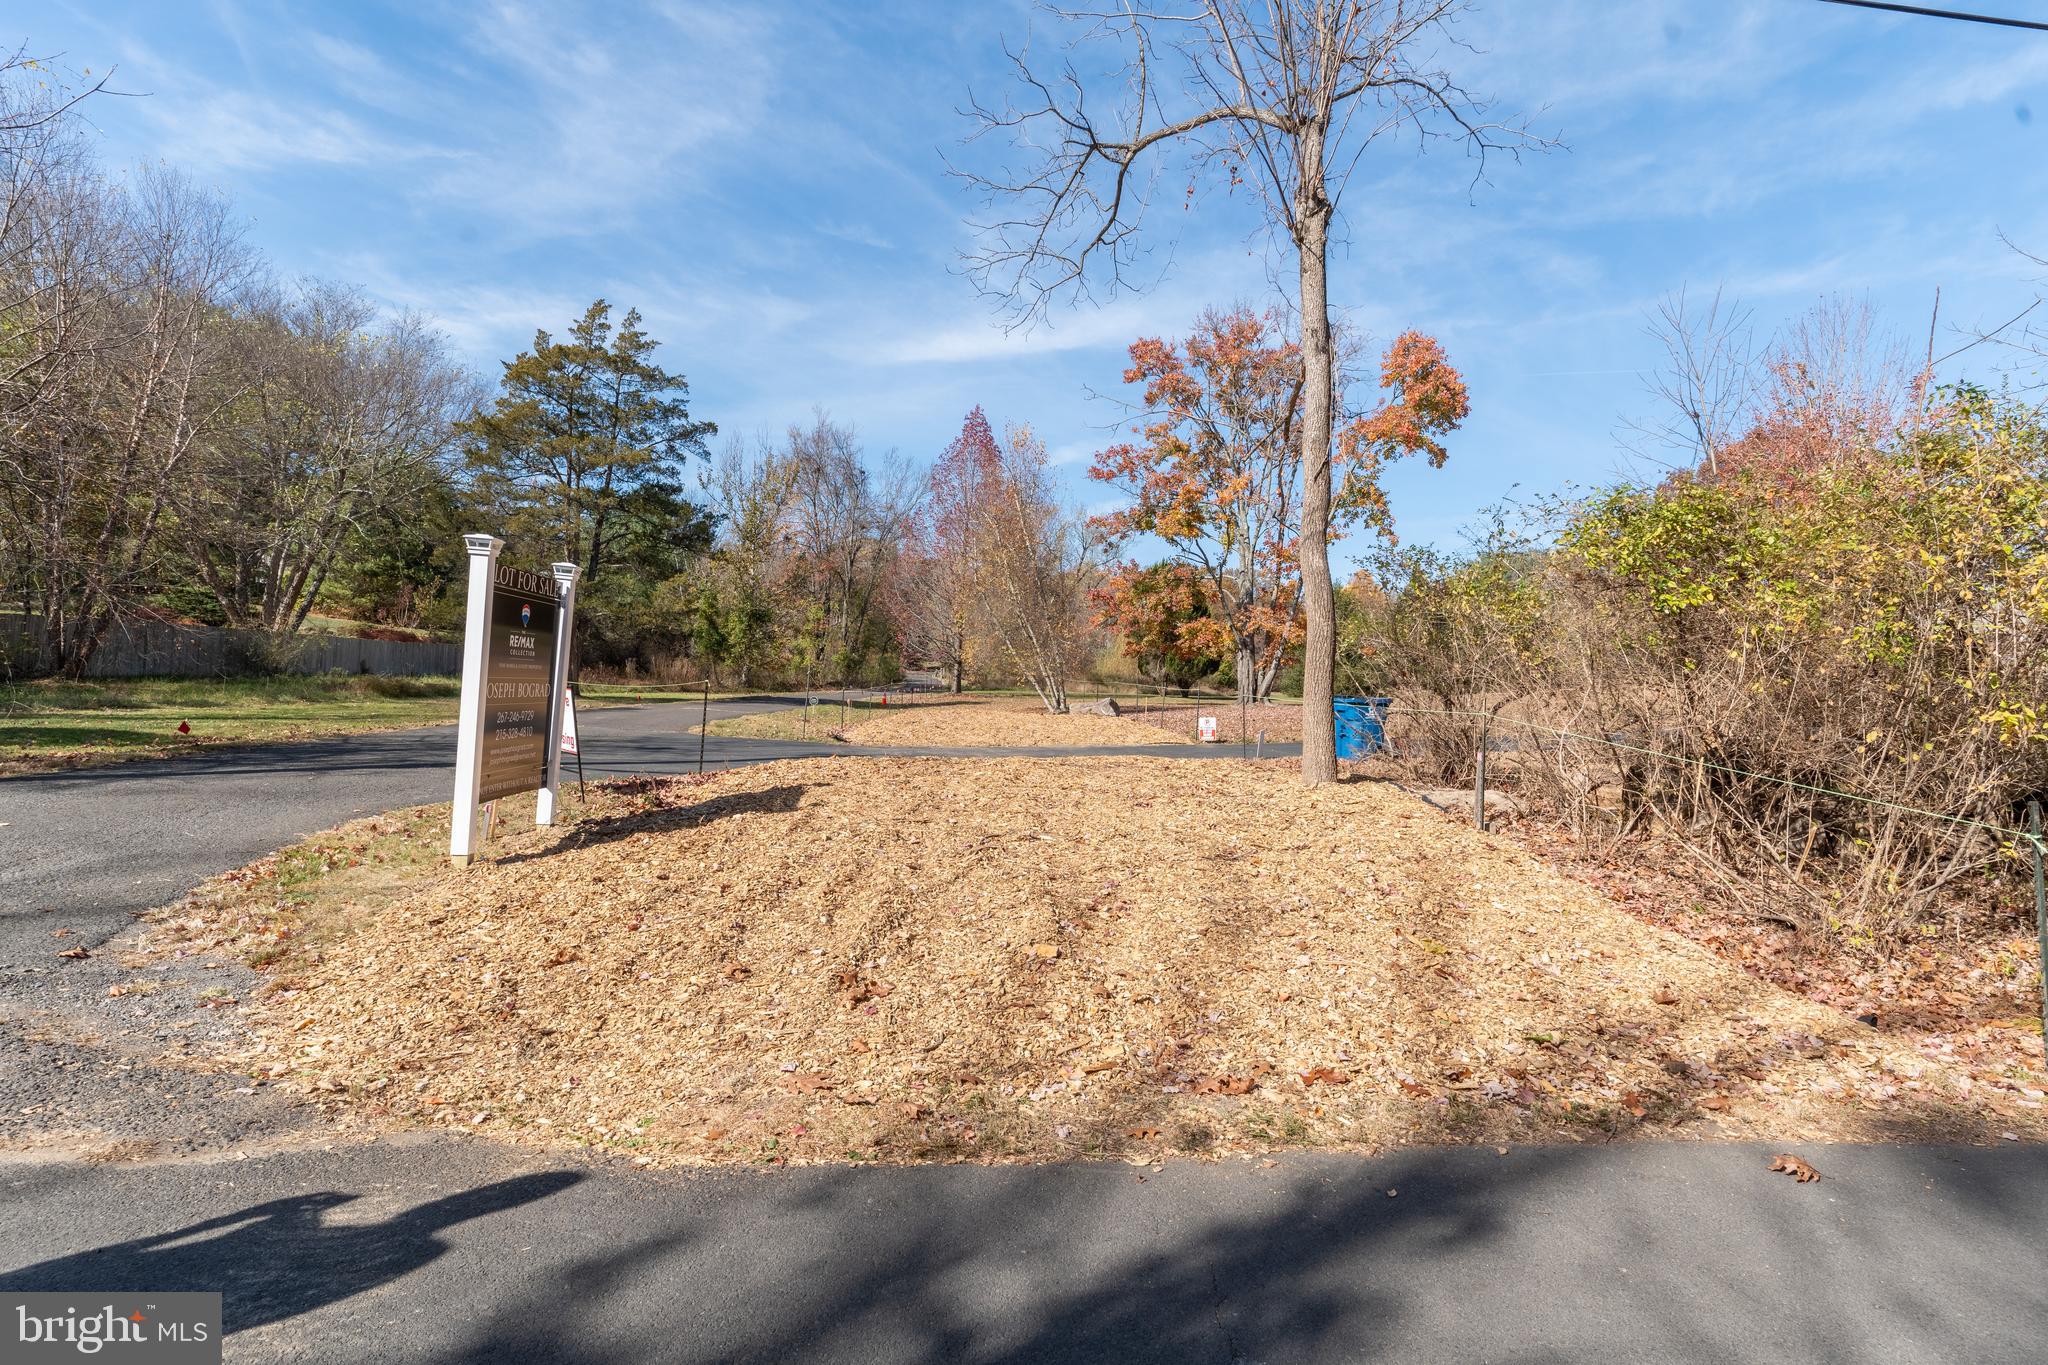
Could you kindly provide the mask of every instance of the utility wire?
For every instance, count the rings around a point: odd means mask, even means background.
[[[1891,0],[1822,0],[1822,2],[1911,15],[1956,20],[2048,32],[2048,21],[2028,20],[1961,11],[1939,9],[1904,3],[1895,3]]]

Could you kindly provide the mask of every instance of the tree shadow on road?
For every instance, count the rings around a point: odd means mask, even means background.
[[[556,1193],[586,1178],[577,1171],[550,1171],[511,1178],[418,1205],[387,1219],[359,1224],[329,1222],[327,1212],[358,1200],[355,1194],[320,1192],[273,1200],[171,1231],[52,1259],[0,1275],[0,1291],[222,1292],[226,1334],[244,1331],[303,1314],[391,1282],[437,1260],[451,1248],[442,1234],[455,1225],[514,1209]]]
[[[1769,1173],[1755,1147],[1535,1148],[1500,1160],[1490,1151],[1411,1150],[1369,1164],[1332,1160],[1182,1171],[1209,1188],[1193,1202],[1123,1166],[819,1171],[696,1179],[671,1228],[572,1263],[543,1289],[497,1300],[439,1363],[888,1361],[914,1365],[1408,1359],[1860,1359],[1886,1354],[2022,1359],[1995,1344],[2040,1296],[2015,1248],[2030,1240],[2024,1195],[2043,1169],[2028,1153],[1989,1152],[1942,1176],[1941,1200],[1960,1199],[1974,1214],[1929,1231],[1928,1250],[1945,1255],[1981,1238],[1996,1274],[1939,1289],[1896,1238],[1915,1227],[1882,1207],[1916,1185],[1924,1151],[1859,1149],[1841,1201]],[[1851,1154],[1822,1157],[1845,1176]]]

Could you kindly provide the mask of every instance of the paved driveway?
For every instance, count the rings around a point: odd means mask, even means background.
[[[0,1165],[0,1289],[225,1289],[231,1362],[917,1362],[1643,1362],[2038,1362],[2047,1321],[2048,1149],[1806,1148],[1824,1179],[1802,1187],[1767,1171],[1768,1148],[1700,1143],[1407,1151],[1381,1158],[1288,1156],[1270,1170],[1245,1161],[1172,1163],[1159,1173],[1124,1166],[849,1168],[664,1175],[542,1159],[483,1141],[390,1142],[229,1162],[117,1166]]]

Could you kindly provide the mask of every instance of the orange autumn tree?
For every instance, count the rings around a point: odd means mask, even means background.
[[[1333,461],[1338,479],[1331,525],[1331,540],[1352,529],[1366,527],[1388,541],[1395,540],[1390,509],[1379,478],[1388,463],[1421,453],[1432,468],[1442,468],[1449,453],[1442,440],[1469,415],[1469,397],[1464,381],[1436,339],[1411,329],[1397,337],[1381,358],[1379,389],[1387,395],[1374,409],[1354,414],[1339,432]]]
[[[1188,564],[1170,561],[1143,568],[1132,562],[1115,566],[1089,596],[1096,610],[1095,623],[1117,632],[1125,655],[1136,663],[1142,676],[1177,688],[1186,696],[1197,681],[1217,669],[1222,661],[1208,645],[1216,634],[1205,580]]]
[[[1298,347],[1284,335],[1277,318],[1241,307],[1229,312],[1206,311],[1192,335],[1179,344],[1143,337],[1132,345],[1124,382],[1143,385],[1144,415],[1134,431],[1141,438],[1100,452],[1088,475],[1123,492],[1130,505],[1091,520],[1096,530],[1115,546],[1142,534],[1157,538],[1199,578],[1210,613],[1178,628],[1178,640],[1190,652],[1232,658],[1240,698],[1263,700],[1288,648],[1301,638],[1300,580],[1294,545],[1299,533],[1301,364]],[[1104,616],[1136,614],[1136,603],[1120,603]],[[1128,571],[1120,576],[1128,591],[1138,580]]]
[[[1102,451],[1088,473],[1127,495],[1129,506],[1093,519],[1092,525],[1114,546],[1136,536],[1154,536],[1200,579],[1211,609],[1206,619],[1181,625],[1178,636],[1189,649],[1233,658],[1240,698],[1263,701],[1286,655],[1304,638],[1300,562],[1302,474],[1300,353],[1276,316],[1242,308],[1204,313],[1194,334],[1177,345],[1148,337],[1132,344],[1125,382],[1145,385],[1139,439]],[[1464,383],[1435,340],[1411,330],[1397,338],[1381,359],[1380,388],[1387,396],[1370,410],[1351,414],[1338,433],[1333,459],[1339,478],[1328,535],[1332,541],[1361,526],[1391,538],[1391,519],[1379,479],[1387,463],[1418,452],[1439,466],[1447,455],[1441,438],[1461,422],[1469,409]],[[1117,604],[1105,617],[1131,612],[1133,604]],[[1136,583],[1128,571],[1118,581]]]

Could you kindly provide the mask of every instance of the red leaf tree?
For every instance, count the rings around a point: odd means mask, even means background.
[[[978,405],[965,418],[959,435],[943,452],[932,470],[921,514],[912,525],[892,588],[891,598],[907,654],[919,662],[935,664],[950,675],[952,691],[961,692],[977,635],[977,542],[991,497],[1002,482],[1002,453],[984,412]]]

